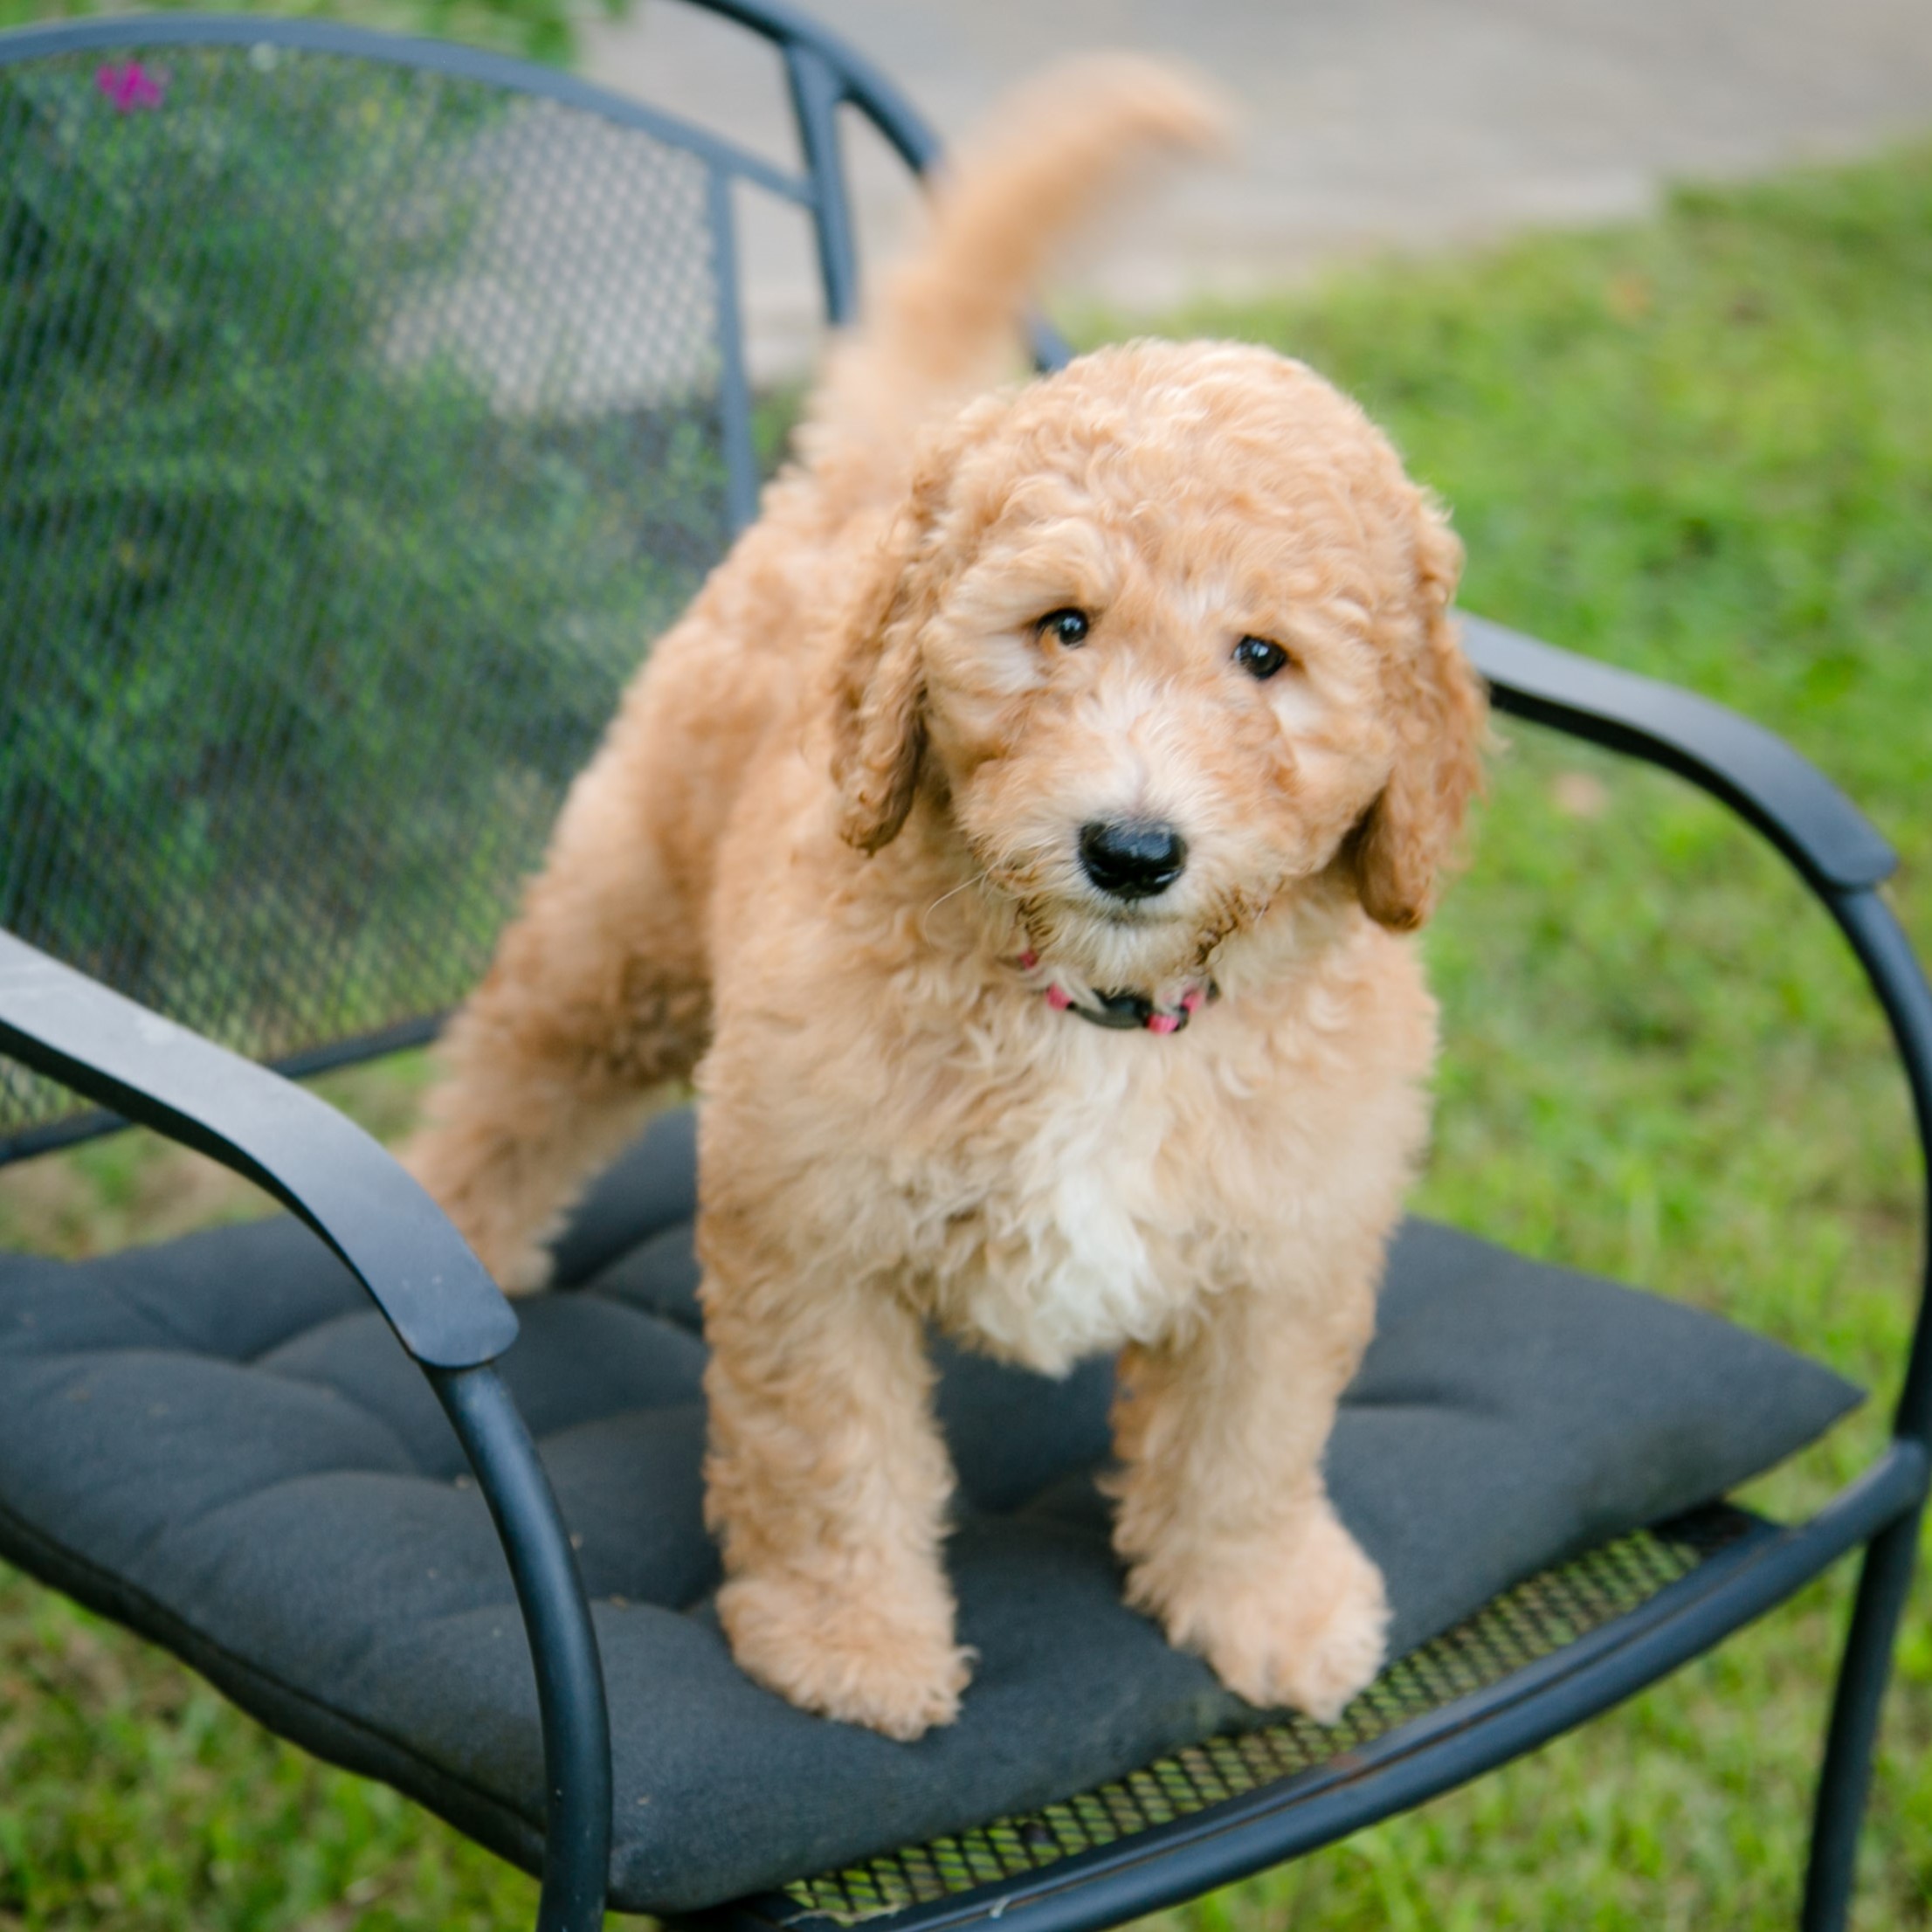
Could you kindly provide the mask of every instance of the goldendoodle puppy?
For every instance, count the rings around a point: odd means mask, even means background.
[[[832,364],[790,469],[683,620],[659,642],[562,814],[545,870],[446,1043],[447,1073],[412,1163],[506,1287],[541,1285],[546,1239],[581,1183],[631,1135],[652,1087],[693,1073],[701,1096],[700,1247],[710,1362],[707,1508],[728,1571],[718,1609],[741,1666],[801,1706],[906,1739],[952,1718],[969,1673],[941,1556],[952,1474],[932,1413],[926,1326],[1052,1375],[1090,1353],[1121,1350],[1116,1534],[1131,1597],[1246,1699],[1332,1718],[1380,1664],[1387,1616],[1380,1577],[1329,1508],[1321,1465],[1336,1403],[1368,1341],[1385,1239],[1425,1135],[1435,1018],[1411,944],[1477,778],[1484,705],[1448,618],[1460,549],[1363,412],[1304,367],[1252,347],[1143,342],[1095,352],[1047,379],[983,394],[1044,251],[1135,153],[1204,140],[1213,119],[1197,95],[1144,63],[1088,63],[1030,93],[938,203],[932,240]]]

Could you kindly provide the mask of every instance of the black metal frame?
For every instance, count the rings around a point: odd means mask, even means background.
[[[515,1315],[433,1203],[375,1142],[290,1081],[192,1034],[0,933],[0,1048],[120,1117],[151,1126],[256,1180],[309,1224],[356,1274],[431,1381],[468,1455],[507,1555],[536,1666],[549,1799],[540,1932],[581,1932],[601,1922],[608,1866],[611,1779],[608,1716],[594,1631],[565,1527],[527,1430],[492,1364],[516,1335]],[[1045,1870],[895,1915],[894,1929],[958,1927],[1024,1909],[1029,1932],[1088,1932],[1299,1854],[1480,1774],[1624,1699],[1770,1608],[1852,1549],[1867,1549],[1821,1767],[1802,1922],[1805,1932],[1836,1932],[1844,1925],[1881,1698],[1911,1576],[1932,1456],[1932,1239],[1890,1447],[1807,1523],[1750,1535],[1621,1619],[1514,1678],[1390,1733],[1369,1749]],[[1891,850],[1845,797],[1779,740],[1719,706],[1469,618],[1465,637],[1498,707],[1677,772],[1727,804],[1777,846],[1840,925],[1887,1016],[1910,1086],[1932,1209],[1932,991],[1879,887],[1895,865]],[[929,171],[940,150],[926,124],[871,65],[781,0],[691,0],[773,40],[784,57],[809,174],[795,177],[709,134],[566,75],[504,57],[307,21],[185,16],[92,21],[0,36],[0,63],[90,48],[263,43],[420,66],[553,98],[677,142],[711,160],[721,200],[736,175],[811,210],[829,319],[852,316],[857,269],[835,118],[842,104],[864,113],[915,173]],[[778,1900],[752,1900],[700,1916],[711,1925],[769,1925],[800,1916]],[[1043,368],[1065,360],[1065,344],[1038,324],[1033,343]],[[726,325],[735,328],[735,263],[721,263]],[[741,521],[752,510],[742,466],[732,504]]]

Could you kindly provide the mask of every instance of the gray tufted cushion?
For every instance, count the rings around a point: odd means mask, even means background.
[[[0,1550],[28,1569],[170,1646],[273,1727],[328,1756],[393,1781],[521,1863],[540,1857],[540,1749],[526,1646],[496,1538],[434,1398],[346,1273],[299,1225],[279,1218],[79,1265],[0,1256]],[[701,1366],[690,1239],[693,1166],[687,1115],[661,1120],[597,1188],[557,1248],[562,1292],[523,1306],[523,1336],[503,1363],[580,1543],[613,1705],[617,1796],[612,1902],[635,1910],[689,1908],[1077,1791],[1252,1714],[1124,1607],[1090,1470],[1106,1455],[1109,1370],[1095,1363],[1056,1385],[947,1350],[940,1399],[966,1503],[949,1556],[979,1667],[959,1723],[909,1747],[800,1715],[735,1672],[709,1608],[719,1567],[700,1521]],[[1395,1245],[1378,1338],[1338,1425],[1329,1468],[1338,1507],[1388,1577],[1398,1649],[1419,1644],[1530,1570],[1612,1534],[1712,1498],[1811,1439],[1858,1399],[1835,1376],[1711,1317],[1411,1221]]]

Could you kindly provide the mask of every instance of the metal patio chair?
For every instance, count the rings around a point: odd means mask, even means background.
[[[708,1926],[1107,1926],[1310,1850],[1496,1766],[1652,1683],[1862,1547],[1865,1562],[1820,1770],[1804,1926],[1844,1924],[1875,1731],[1928,1486],[1932,1356],[1922,1307],[1888,1447],[1810,1521],[1776,1524],[1722,1500],[1853,1399],[1841,1383],[1719,1323],[1413,1224],[1397,1244],[1386,1328],[1349,1429],[1369,1473],[1430,1337],[1420,1285],[1585,1326],[1604,1350],[1626,1334],[1715,1377],[1761,1433],[1655,1480],[1632,1473],[1612,1515],[1545,1515],[1471,1599],[1397,1607],[1403,1653],[1334,1728],[1241,1711],[1118,1604],[1084,1472],[1104,1450],[1105,1367],[1059,1389],[949,1359],[940,1398],[976,1516],[960,1535],[966,1609],[994,1632],[958,1734],[903,1748],[795,1714],[732,1674],[702,1606],[715,1570],[696,1518],[689,1120],[669,1115],[597,1187],[558,1247],[561,1293],[514,1313],[435,1208],[380,1149],[292,1078],[425,1040],[473,979],[636,657],[751,515],[776,410],[747,380],[735,233],[740,196],[769,195],[810,218],[827,319],[852,317],[856,272],[838,117],[856,112],[918,173],[938,151],[923,122],[871,66],[778,0],[700,0],[769,44],[790,88],[795,166],[552,71],[461,49],[262,17],[96,20],[0,37],[0,1161],[141,1122],[230,1165],[293,1215],[86,1264],[0,1255],[0,1555],[176,1650],[249,1710],[321,1755],[393,1783],[542,1878],[542,1928],[590,1928],[616,1901]],[[1879,889],[1894,859],[1853,805],[1784,745],[1717,706],[1469,618],[1466,640],[1501,709],[1672,770],[1722,799],[1784,853],[1844,933],[1887,1013],[1925,1142],[1932,1141],[1932,994]],[[1120,1674],[1069,1688],[1000,1622],[1014,1602],[1099,1632]],[[673,1527],[640,1555],[640,1495]]]

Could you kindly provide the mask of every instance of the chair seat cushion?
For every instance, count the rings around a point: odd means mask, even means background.
[[[328,1757],[392,1781],[520,1863],[541,1858],[542,1763],[530,1663],[504,1559],[453,1437],[430,1390],[347,1273],[304,1228],[281,1218],[79,1264],[0,1256],[0,1549],[21,1565],[172,1647],[271,1726]],[[1105,1459],[1111,1369],[1096,1363],[1055,1383],[943,1348],[940,1407],[961,1476],[963,1509],[948,1554],[977,1670],[957,1723],[909,1746],[799,1714],[735,1670],[712,1609],[719,1563],[701,1522],[702,1349],[694,1294],[692,1122],[662,1118],[597,1187],[557,1246],[560,1291],[521,1306],[522,1335],[503,1363],[578,1542],[613,1706],[616,1790],[613,1902],[631,1910],[685,1910],[1074,1792],[1255,1715],[1125,1606],[1092,1473]],[[1393,1246],[1378,1336],[1342,1411],[1328,1459],[1336,1505],[1388,1578],[1397,1651],[1418,1646],[1525,1575],[1605,1538],[1713,1498],[1811,1439],[1859,1399],[1851,1384],[1716,1318],[1411,1220]]]

